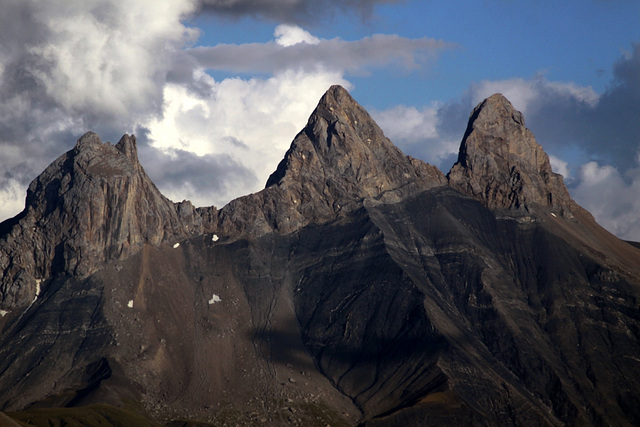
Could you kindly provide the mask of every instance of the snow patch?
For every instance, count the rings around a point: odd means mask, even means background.
[[[133,300],[129,300],[127,306],[129,308],[133,308]]]
[[[219,237],[215,234],[213,234],[212,239],[213,242],[215,242],[219,240]]]
[[[173,248],[178,248],[180,245],[180,243],[175,243],[173,246]]]
[[[0,316],[3,317],[10,313],[10,311],[0,309]]]
[[[36,290],[32,304],[37,300],[39,295],[41,291],[41,285],[42,279],[36,279]]]
[[[210,305],[215,303],[217,302],[221,302],[221,298],[217,295],[215,294],[214,293],[212,297],[208,302]]]
[[[554,217],[556,217],[556,214],[552,213],[550,214]]]

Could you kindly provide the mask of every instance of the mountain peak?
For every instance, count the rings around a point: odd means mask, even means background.
[[[65,274],[86,277],[111,260],[123,259],[138,251],[145,243],[155,244],[182,239],[200,231],[203,222],[184,210],[195,211],[190,204],[174,204],[162,195],[147,175],[138,161],[135,137],[125,134],[115,146],[101,140],[97,134],[88,131],[78,140],[73,149],[62,155],[31,183],[27,191],[26,206],[17,225],[5,227],[5,234],[0,236],[0,240],[5,242],[0,253],[0,295],[6,295],[0,305],[5,309],[25,305],[31,299],[37,282],[59,274]],[[12,283],[23,283],[12,287],[11,295],[6,293]]]
[[[479,199],[490,208],[512,208],[528,210],[535,205],[545,206],[563,212],[576,205],[571,199],[561,176],[552,171],[548,156],[537,142],[531,131],[526,128],[523,115],[501,94],[494,94],[480,103],[472,111],[459,152],[458,161],[452,168],[448,175],[450,184],[461,191]]]
[[[306,125],[297,135],[276,170],[268,179],[263,191],[235,200],[221,210],[217,226],[221,232],[238,236],[245,232],[256,234],[277,230],[282,233],[292,232],[312,223],[320,224],[334,219],[362,206],[364,202],[396,202],[408,196],[436,186],[443,186],[447,183],[444,174],[435,167],[405,155],[389,140],[365,109],[357,103],[343,87],[336,85],[327,90],[310,116]]]
[[[107,142],[103,142],[98,134],[88,131],[78,139],[74,147],[74,151],[76,155],[90,153],[102,153],[103,157],[105,154],[109,157],[118,158],[117,151],[123,154],[136,169],[140,167],[138,159],[136,137],[133,135],[123,135],[119,142],[113,146]],[[93,161],[100,161],[94,156],[89,154],[89,158]]]
[[[97,147],[103,145],[103,143],[99,135],[91,131],[88,131],[80,137],[77,141],[75,145],[75,150],[80,151],[91,149],[93,147]]]
[[[434,167],[406,156],[388,139],[367,111],[354,100],[347,90],[337,84],[327,90],[311,115],[305,128],[297,135],[285,156],[267,182],[267,187],[282,183],[297,182],[304,186],[313,185],[321,195],[330,192],[336,192],[335,197],[347,196],[351,198],[374,198],[389,197],[395,190],[416,185],[424,189],[445,183],[443,174]]]

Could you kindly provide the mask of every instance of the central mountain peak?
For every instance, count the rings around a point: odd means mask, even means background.
[[[336,199],[355,199],[368,198],[392,200],[419,188],[424,189],[446,183],[443,174],[434,167],[405,155],[390,141],[363,107],[359,105],[343,87],[335,85],[327,91],[310,117],[306,126],[296,137],[284,158],[267,182],[267,187],[275,185],[285,186],[295,184],[313,187],[318,193]]]
[[[303,130],[298,133],[276,170],[269,178],[263,191],[233,201],[221,210],[218,227],[221,233],[240,235],[244,233],[265,233],[275,230],[285,233],[293,232],[311,223],[322,223],[336,218],[363,205],[364,201],[391,203],[436,186],[446,185],[446,177],[437,168],[405,155],[389,140],[368,113],[340,86],[332,86],[322,97]]]
[[[552,171],[548,155],[536,141],[531,131],[525,127],[523,115],[501,94],[494,94],[479,104],[472,112],[460,149],[457,163],[452,168],[448,175],[449,183],[456,188],[480,200],[492,209],[508,209],[512,208],[528,210],[534,205],[550,207],[561,212],[566,212],[565,208],[575,206],[563,182],[562,177]]]

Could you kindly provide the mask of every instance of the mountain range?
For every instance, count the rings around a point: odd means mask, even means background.
[[[56,160],[28,187],[25,210],[0,225],[0,411],[0,422],[10,425],[149,425],[194,426],[217,425],[383,426],[466,425],[640,425],[640,250],[603,230],[589,213],[572,200],[561,176],[552,171],[548,157],[511,103],[499,93],[486,99],[471,112],[455,166],[446,175],[433,166],[403,154],[345,89],[335,85],[326,92],[262,191],[233,200],[221,209],[172,202],[161,194],[139,163],[135,136],[126,135],[114,146],[89,131],[71,149]]]

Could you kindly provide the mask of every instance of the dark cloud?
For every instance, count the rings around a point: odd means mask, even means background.
[[[618,60],[613,67],[614,78],[605,92],[599,96],[596,102],[587,102],[574,92],[562,91],[560,84],[552,84],[542,77],[538,78],[534,88],[536,94],[535,99],[530,102],[525,116],[529,127],[533,130],[538,140],[547,150],[560,152],[570,148],[583,152],[587,158],[602,164],[612,165],[623,173],[638,166],[638,154],[640,146],[640,43],[632,45],[632,51]]]
[[[148,174],[164,195],[176,201],[188,199],[196,206],[209,206],[214,205],[219,208],[236,195],[238,188],[256,185],[257,178],[254,173],[225,154],[199,156],[187,151],[174,149],[164,153],[146,144],[141,144],[140,151],[140,160]]]
[[[443,50],[453,48],[453,44],[430,38],[410,39],[394,35],[378,34],[355,41],[345,41],[340,39],[318,40],[316,44],[300,43],[288,46],[283,46],[277,42],[261,43],[251,43],[240,45],[221,44],[211,47],[197,47],[188,51],[201,65],[208,69],[236,72],[260,72],[273,73],[290,69],[303,69],[312,71],[318,68],[346,71],[353,73],[362,73],[369,67],[382,66],[393,64],[409,69],[415,68],[436,57]]]
[[[365,19],[371,16],[376,5],[390,3],[397,3],[402,0],[290,0],[285,2],[281,0],[200,0],[200,8],[202,12],[237,18],[245,16],[253,16],[278,22],[306,24],[342,13],[356,13]]]

